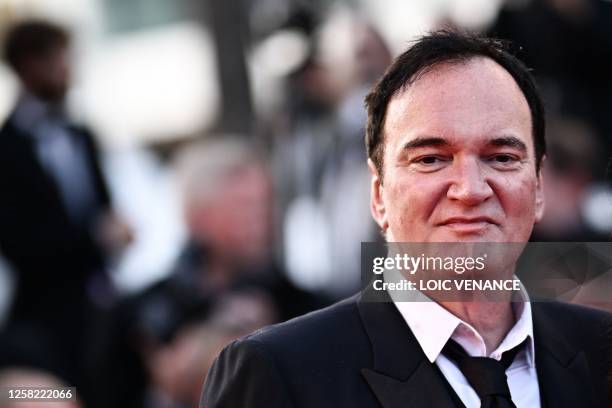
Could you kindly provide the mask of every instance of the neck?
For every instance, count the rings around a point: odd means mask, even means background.
[[[440,305],[465,322],[470,324],[482,337],[485,343],[487,355],[498,347],[512,327],[515,321],[513,310],[510,302],[440,302]]]

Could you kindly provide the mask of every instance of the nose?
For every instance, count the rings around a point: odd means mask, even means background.
[[[452,200],[460,202],[468,206],[475,206],[485,201],[493,195],[493,191],[484,173],[485,169],[483,169],[478,158],[462,158],[454,162],[452,166],[453,171],[451,184],[447,192],[447,197]]]

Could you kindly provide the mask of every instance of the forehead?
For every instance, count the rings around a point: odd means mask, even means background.
[[[390,100],[385,117],[385,141],[388,145],[394,142],[419,136],[433,136],[454,139],[475,141],[509,133],[525,139],[526,144],[532,148],[531,115],[528,104],[522,92],[513,78],[505,69],[491,59],[479,57],[460,62],[444,63],[434,66],[404,90],[401,91]]]

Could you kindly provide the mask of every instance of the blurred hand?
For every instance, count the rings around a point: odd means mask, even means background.
[[[97,223],[95,234],[100,244],[107,253],[115,255],[125,250],[134,239],[134,232],[128,223],[117,214],[112,211],[108,211],[100,217]]]

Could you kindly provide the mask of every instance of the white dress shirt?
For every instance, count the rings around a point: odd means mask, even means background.
[[[535,353],[531,307],[529,301],[512,303],[516,322],[497,349],[487,355],[485,343],[481,335],[470,325],[454,315],[435,302],[430,301],[394,302],[406,322],[412,331],[429,361],[436,364],[467,408],[479,408],[481,404],[478,396],[457,366],[442,354],[442,349],[451,338],[461,345],[470,356],[489,357],[500,361],[502,353],[517,346],[527,339],[526,346],[519,352],[506,372],[512,399],[517,408],[540,408],[540,394],[535,364]]]

